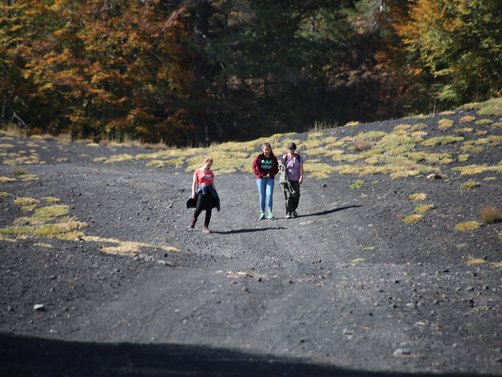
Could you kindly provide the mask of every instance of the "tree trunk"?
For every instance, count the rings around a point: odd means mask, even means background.
[[[194,30],[196,51],[194,55],[193,64],[193,71],[195,80],[200,81],[207,80],[208,65],[203,55],[203,49],[207,42],[209,27],[209,19],[211,10],[211,6],[208,0],[198,0],[195,5],[195,21]],[[202,104],[205,100],[205,95],[201,94],[202,98],[197,98],[200,102],[194,118],[194,123],[197,129],[197,137],[199,143],[202,138],[205,146],[209,146],[209,132]]]

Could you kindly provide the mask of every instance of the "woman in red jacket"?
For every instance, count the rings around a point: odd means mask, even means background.
[[[274,178],[278,171],[278,161],[275,155],[273,154],[271,144],[267,142],[262,145],[262,153],[255,157],[253,161],[252,168],[256,176],[256,180],[258,189],[260,204],[260,208],[259,221],[265,218],[269,219],[273,219],[274,217],[272,210],[273,202]],[[267,208],[268,214],[264,213]]]

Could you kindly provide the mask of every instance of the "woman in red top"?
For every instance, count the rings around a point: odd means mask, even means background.
[[[219,198],[214,185],[214,173],[210,170],[213,163],[212,158],[207,158],[202,167],[195,170],[193,175],[192,192],[192,197],[193,199],[197,198],[197,202],[191,224],[191,228],[194,228],[198,218],[203,209],[206,211],[203,231],[205,233],[209,233],[209,223],[211,218],[212,208],[216,207],[219,211]]]

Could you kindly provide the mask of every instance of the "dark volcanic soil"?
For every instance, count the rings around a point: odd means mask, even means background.
[[[0,229],[26,214],[14,202],[14,197],[56,197],[69,206],[71,215],[87,224],[84,235],[150,244],[129,255],[105,254],[100,248],[111,245],[86,238],[76,241],[36,238],[0,241],[0,374],[5,376],[108,375],[186,375],[312,376],[377,375],[381,376],[445,374],[450,375],[502,375],[502,274],[493,263],[501,261],[500,223],[483,226],[475,232],[454,232],[455,223],[477,218],[481,205],[489,203],[501,206],[500,174],[471,191],[460,192],[455,176],[433,181],[421,176],[395,180],[383,175],[372,176],[360,190],[350,188],[355,177],[338,175],[326,180],[307,179],[303,186],[298,218],[286,221],[279,184],[275,191],[275,221],[256,221],[257,193],[253,175],[241,173],[216,177],[223,210],[214,214],[209,235],[202,234],[200,223],[193,231],[188,229],[191,212],[184,207],[190,190],[191,175],[181,170],[148,168],[140,160],[111,165],[93,162],[94,157],[124,152],[103,147],[91,147],[75,144],[61,146],[52,141],[44,141],[38,157],[48,163],[23,167],[39,180],[0,183],[0,191],[12,194],[0,199]],[[401,218],[414,212],[409,194],[423,191],[436,207],[418,224],[405,225]],[[31,140],[0,138],[0,143],[15,145],[14,150],[28,149]],[[0,176],[12,176],[13,166],[0,165]],[[467,259],[485,259],[485,264],[466,265]],[[175,246],[180,252],[164,251],[160,246]],[[56,163],[57,158],[71,156],[68,163]],[[500,146],[490,158],[500,160]],[[44,304],[44,310],[34,310],[35,304]],[[126,153],[142,153],[129,148]]]

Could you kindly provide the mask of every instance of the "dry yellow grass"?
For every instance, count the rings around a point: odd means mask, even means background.
[[[440,119],[438,122],[438,128],[442,130],[448,129],[452,127],[454,123],[453,120],[447,119]]]
[[[472,189],[476,187],[480,186],[480,183],[476,181],[472,180],[470,180],[465,182],[464,182],[459,186],[461,190],[467,190]]]
[[[464,232],[469,231],[473,231],[479,229],[479,228],[481,225],[482,224],[476,221],[467,221],[469,222],[460,223],[455,226],[455,231]]]
[[[15,182],[16,180],[16,179],[3,176],[0,176],[0,183],[8,183]]]
[[[419,214],[415,214],[411,215],[405,216],[402,221],[406,224],[413,224],[419,222],[423,220],[423,216]]]
[[[435,208],[436,207],[432,204],[424,204],[415,208],[414,211],[417,214],[423,215],[424,214],[430,210]]]
[[[425,193],[413,193],[409,195],[409,200],[412,201],[423,201],[427,199],[427,194]]]
[[[476,120],[476,117],[470,115],[466,115],[462,117],[459,120],[460,123],[468,123],[472,122]]]
[[[481,258],[468,258],[465,263],[470,266],[474,266],[481,265],[486,263],[486,260],[485,260]]]

